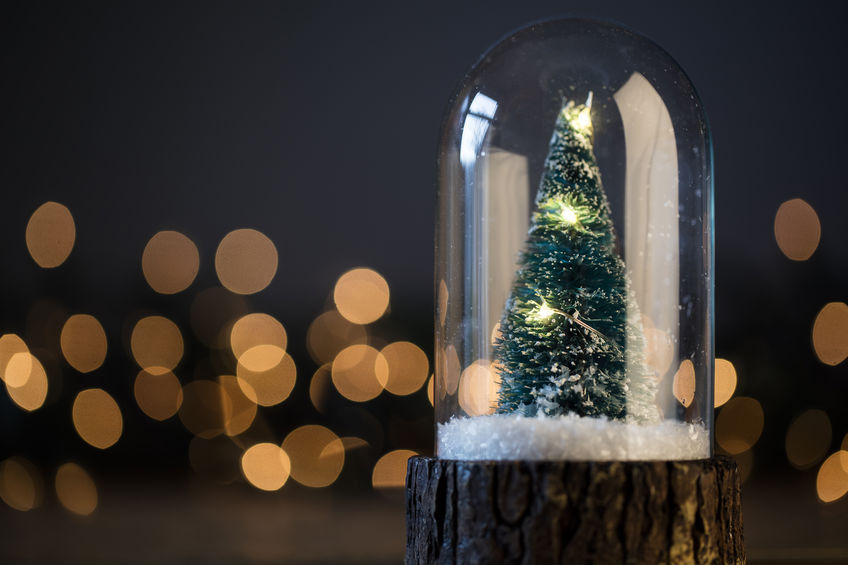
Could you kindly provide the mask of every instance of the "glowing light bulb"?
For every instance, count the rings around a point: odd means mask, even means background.
[[[592,124],[590,114],[590,108],[587,107],[580,111],[576,119],[576,127],[582,131],[586,131],[590,129]]]
[[[543,300],[540,306],[528,315],[528,320],[543,321],[547,319],[557,311],[553,309]]]
[[[582,130],[586,130],[592,127],[592,119],[589,115],[589,108],[582,109],[577,116],[577,127]]]
[[[546,319],[556,312],[545,303],[543,303],[539,310],[537,316],[541,319]]]
[[[591,110],[593,94],[590,92],[584,105],[575,116],[571,113],[570,123],[579,133],[586,135],[592,131]]]
[[[571,207],[567,206],[563,206],[560,211],[560,214],[563,220],[567,225],[571,225],[576,224],[578,219],[575,211]]]

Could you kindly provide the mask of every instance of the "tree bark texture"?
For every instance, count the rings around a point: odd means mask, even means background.
[[[745,563],[742,527],[739,472],[733,459],[719,456],[713,459],[690,461],[610,462],[528,461],[465,461],[418,457],[409,459],[406,494],[407,534],[406,564],[732,564]]]

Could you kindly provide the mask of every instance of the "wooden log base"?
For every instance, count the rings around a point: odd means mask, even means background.
[[[407,533],[406,564],[732,564],[745,563],[738,467],[732,459],[719,456],[712,459],[691,461],[608,462],[530,461],[467,461],[417,457],[409,459],[406,495]]]

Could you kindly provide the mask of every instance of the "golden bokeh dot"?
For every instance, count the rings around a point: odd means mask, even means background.
[[[761,405],[756,399],[745,397],[737,397],[732,399],[721,409],[716,420],[716,439],[718,443],[724,450],[733,455],[739,454],[753,447],[762,433],[764,425],[764,413]]]
[[[803,412],[792,421],[787,431],[785,442],[785,448],[788,459],[793,466],[800,469],[805,469],[814,465],[824,457],[831,444],[832,436],[832,429],[830,419],[824,411],[817,409],[811,409]]]
[[[840,364],[848,355],[848,305],[842,302],[832,302],[825,305],[816,316],[812,332],[812,340],[815,352],[821,362],[833,366]]]
[[[40,474],[35,466],[27,459],[15,456],[0,462],[0,497],[10,507],[19,511],[28,511],[34,509],[41,503],[43,485]]]
[[[257,414],[257,406],[256,402],[250,399],[244,394],[236,377],[231,375],[223,375],[218,378],[223,391],[229,398],[232,409],[224,423],[224,430],[227,436],[236,436],[248,430],[253,423]]]
[[[385,454],[375,464],[372,473],[372,486],[375,488],[401,488],[405,486],[405,482],[408,458],[419,455],[414,451],[403,449],[398,449]]]
[[[479,359],[467,367],[462,373],[460,379],[458,400],[461,408],[470,416],[479,416],[493,413],[496,405],[500,385],[498,375],[487,360]]]
[[[388,378],[389,367],[385,357],[376,349],[367,345],[352,345],[342,350],[333,361],[331,371],[332,380],[335,387],[341,395],[350,400],[357,402],[364,402],[377,397],[383,390]]]
[[[134,383],[134,395],[139,408],[149,417],[158,421],[163,421],[173,416],[178,412],[183,400],[183,391],[179,380],[174,373],[170,371],[154,374],[142,369],[138,374]]]
[[[827,503],[836,501],[844,496],[848,491],[848,451],[840,450],[829,456],[822,464],[817,474],[816,483],[817,494],[820,500]]]
[[[78,314],[68,318],[61,331],[60,338],[60,344],[62,352],[66,360],[73,368],[82,373],[92,372],[101,366],[105,359],[107,351],[107,341],[106,334],[101,324],[95,317],[85,314]]]
[[[115,444],[120,438],[123,428],[123,421],[120,408],[111,395],[98,387],[81,391],[75,398],[72,409],[72,417],[75,429],[81,438],[87,443],[100,449],[105,449]]]
[[[445,394],[450,395],[456,394],[459,385],[462,368],[456,348],[452,345],[448,345],[444,350],[442,371],[442,377],[440,385],[440,398],[443,398]]]
[[[335,284],[333,296],[336,308],[343,317],[355,324],[369,324],[380,318],[385,312],[389,304],[389,287],[384,278],[376,272],[367,268],[357,268],[344,273]]]
[[[162,316],[148,316],[138,321],[134,327],[131,336],[131,350],[137,364],[143,369],[155,374],[173,370],[179,363],[183,355],[183,340],[180,330],[174,322]]]
[[[327,408],[327,404],[330,390],[331,374],[331,363],[325,363],[316,370],[310,382],[309,389],[309,394],[310,400],[318,412],[324,413]]]
[[[696,387],[696,374],[694,364],[689,359],[683,360],[673,378],[673,394],[678,401],[685,407],[690,406],[694,399]]]
[[[6,364],[4,372],[4,380],[7,386],[17,388],[23,387],[28,381],[32,373],[33,362],[34,356],[28,352],[14,353]]]
[[[430,404],[434,407],[434,375],[431,374],[427,384],[427,396]]]
[[[242,354],[238,359],[238,364],[251,371],[259,373],[268,371],[280,364],[285,355],[285,350],[275,345],[263,344],[252,347]]]
[[[179,417],[185,427],[193,434],[204,439],[211,439],[226,432],[226,422],[230,420],[233,412],[232,402],[229,396],[219,383],[208,380],[196,380],[187,384],[183,388],[183,402],[179,410]]]
[[[197,247],[191,239],[177,231],[164,230],[157,233],[149,240],[144,249],[142,256],[142,268],[144,276],[151,288],[158,293],[169,295],[178,293],[189,287],[195,279],[199,269],[199,255]]]
[[[265,371],[252,371],[240,363],[237,367],[238,384],[244,395],[253,402],[262,406],[271,406],[279,404],[288,398],[295,385],[297,370],[291,355],[285,354],[278,364]]]
[[[809,258],[815,251],[820,241],[821,229],[819,219],[815,211],[808,203],[801,199],[792,199],[781,204],[776,214],[774,224],[774,232],[777,245],[787,258],[796,261],[803,261]]]
[[[732,363],[725,359],[715,358],[715,374],[714,379],[715,383],[714,398],[714,407],[719,407],[726,403],[733,395],[736,389],[737,383],[737,373]]]
[[[220,243],[217,249],[215,259],[215,266],[218,277],[222,285],[233,293],[245,295],[257,293],[268,286],[276,273],[278,265],[278,257],[277,250],[273,242],[261,232],[253,229],[237,229],[227,234]]]
[[[64,463],[57,471],[55,479],[55,487],[58,499],[63,506],[72,513],[83,516],[91,515],[96,509],[98,502],[98,495],[96,484],[87,471],[75,463]]]
[[[68,208],[61,204],[54,202],[46,202],[33,213],[28,222],[26,229],[26,244],[30,254],[37,264],[43,268],[55,268],[62,264],[69,256],[74,246],[76,233],[74,220]]]
[[[243,316],[235,322],[230,332],[230,347],[238,362],[252,371],[264,371],[270,369],[278,364],[285,353],[287,342],[287,334],[282,324],[272,316],[262,313],[254,313]]]
[[[6,369],[6,389],[11,399],[21,408],[27,411],[34,411],[42,406],[47,396],[48,388],[48,380],[46,372],[43,366],[37,358],[29,353],[17,353],[10,359]],[[20,382],[22,386],[12,386],[9,382]]]
[[[5,334],[0,337],[0,379],[6,382],[6,369],[9,362],[13,356],[19,353],[29,353],[29,350],[24,341],[17,334]],[[23,384],[19,381],[21,375],[17,375],[16,386]],[[25,373],[25,378],[29,379],[29,369]]]
[[[317,317],[310,325],[307,332],[307,348],[314,361],[318,364],[331,362],[341,350],[350,345],[365,344],[368,339],[367,330],[362,326],[351,323],[335,311],[328,311]]]
[[[306,425],[295,429],[286,437],[281,448],[289,455],[291,462],[291,477],[300,484],[310,487],[319,488],[331,485],[338,477],[344,464],[345,454],[344,444],[337,435],[327,428],[319,425]]]
[[[241,461],[242,472],[249,483],[259,489],[266,491],[277,491],[285,484],[289,477],[291,469],[291,462],[286,452],[277,445],[270,443],[259,443],[248,448],[242,456]]]
[[[440,326],[444,328],[446,320],[449,296],[449,292],[446,284],[444,280],[440,280],[439,283],[437,303],[438,305],[438,314]]]
[[[401,396],[411,394],[419,390],[425,383],[429,375],[429,362],[427,356],[421,348],[411,342],[399,341],[386,346],[381,351],[388,365],[388,377],[385,387],[390,393]]]

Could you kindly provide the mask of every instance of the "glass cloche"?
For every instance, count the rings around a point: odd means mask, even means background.
[[[681,67],[660,47],[634,32],[612,24],[578,19],[564,19],[533,24],[510,35],[488,50],[461,82],[444,121],[439,150],[439,213],[436,250],[436,356],[435,391],[438,457],[453,459],[660,460],[708,458],[713,454],[713,178],[709,128],[699,97]]]

